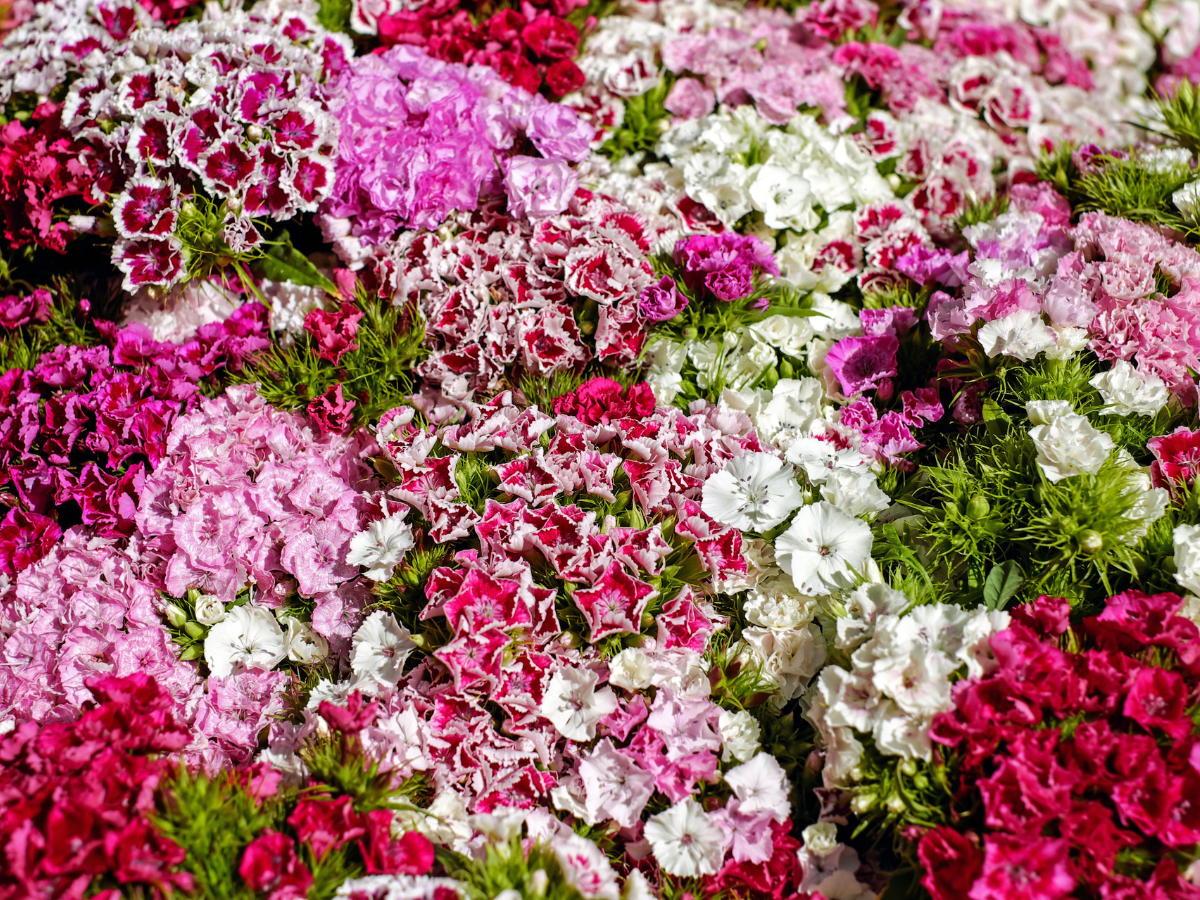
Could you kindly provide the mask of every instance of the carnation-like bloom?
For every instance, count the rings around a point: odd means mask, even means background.
[[[1095,474],[1100,470],[1115,445],[1111,436],[1094,428],[1084,415],[1072,414],[1057,417],[1048,424],[1034,427],[1028,432],[1037,450],[1037,462],[1044,475],[1053,483],[1080,474]]]
[[[610,688],[595,691],[598,680],[597,674],[589,670],[566,667],[561,668],[552,675],[546,688],[540,707],[541,715],[550,721],[564,737],[578,741],[586,741],[594,738],[597,724],[601,718],[617,709],[617,697]]]
[[[1128,360],[1117,360],[1109,370],[1092,378],[1088,383],[1099,391],[1106,405],[1100,412],[1121,416],[1135,415],[1144,416],[1154,416],[1165,406],[1170,398],[1170,392],[1163,380],[1151,372],[1141,373]]]
[[[806,594],[828,593],[849,586],[851,573],[862,568],[870,557],[872,542],[870,528],[862,521],[848,516],[825,500],[801,508],[786,532],[776,540],[776,553],[780,567],[791,576],[797,589]]]
[[[411,526],[404,520],[408,511],[406,507],[399,512],[374,522],[365,530],[352,538],[346,560],[347,564],[366,567],[365,576],[377,582],[387,581],[392,577],[395,568],[402,560],[407,551],[415,546]]]
[[[705,513],[723,524],[745,531],[765,532],[779,524],[804,502],[791,464],[786,465],[777,457],[771,454],[758,452],[730,460],[725,468],[711,476],[703,485],[702,508]]]
[[[644,828],[644,833],[662,870],[668,874],[686,878],[715,874],[721,865],[725,852],[723,831],[694,799],[688,797],[665,811],[649,818]]]
[[[354,676],[354,688],[368,694],[376,694],[383,686],[395,686],[403,673],[405,661],[415,646],[411,640],[409,631],[398,623],[393,614],[379,610],[367,618],[353,636],[351,666]]]
[[[205,658],[212,676],[226,677],[232,674],[235,665],[269,671],[284,659],[287,653],[284,633],[274,615],[267,609],[247,604],[230,609],[223,620],[211,628],[204,644]]]

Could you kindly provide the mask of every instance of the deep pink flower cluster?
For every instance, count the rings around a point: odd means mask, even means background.
[[[769,247],[758,237],[729,231],[718,234],[701,234],[679,239],[674,248],[674,258],[682,273],[683,281],[697,298],[715,297],[719,301],[731,302],[745,298],[750,295],[758,278],[763,274],[780,275],[780,270]]]
[[[514,215],[540,217],[563,212],[576,190],[577,178],[568,164],[586,157],[593,131],[570,110],[508,84],[489,68],[438,61],[419,48],[401,45],[384,53],[357,58],[334,84],[334,110],[342,127],[334,192],[322,208],[323,229],[347,259],[356,258],[355,244],[375,245],[390,239],[399,227],[434,229],[454,210],[474,211],[481,197],[506,192]],[[530,143],[539,157],[523,151]]]
[[[387,10],[377,17],[378,34],[385,45],[400,43],[422,46],[433,57],[450,62],[489,66],[509,83],[535,94],[544,83],[551,94],[561,96],[579,88],[584,83],[584,75],[571,59],[578,53],[580,38],[579,30],[563,17],[577,7],[586,6],[586,0],[545,0],[524,4],[521,9],[504,7],[475,22],[465,5],[451,0],[436,0],[413,10],[394,0],[383,0]],[[356,10],[361,17],[367,9],[380,5],[369,0],[356,0]]]
[[[460,232],[445,241],[432,234],[405,234],[379,266],[380,280],[402,299],[418,293],[433,353],[417,369],[427,382],[451,397],[469,397],[474,390],[494,390],[523,370],[541,378],[563,370],[579,370],[593,358],[624,366],[636,360],[646,339],[647,323],[639,309],[639,294],[654,281],[647,253],[659,237],[644,219],[613,199],[579,191],[564,213],[534,222],[502,215],[493,204],[459,220]],[[591,335],[585,339],[578,315],[587,307],[594,309]]]
[[[19,558],[27,565],[37,556],[13,547],[38,540],[31,531],[45,531],[38,522],[56,506],[63,516],[65,503],[77,505],[79,519],[104,538],[127,536],[134,530],[133,515],[145,476],[165,455],[167,435],[176,418],[198,392],[198,383],[224,368],[238,370],[248,355],[268,346],[265,308],[255,302],[239,308],[227,321],[200,327],[194,340],[182,345],[155,342],[146,328],[135,324],[122,329],[108,322],[96,322],[108,344],[90,347],[61,346],[43,355],[30,371],[11,370],[0,378],[0,460],[4,478],[28,512],[22,519],[9,521],[0,532],[0,550],[12,565]],[[9,535],[8,527],[21,529],[23,537]]]
[[[1200,890],[1179,875],[1200,844],[1200,746],[1190,714],[1200,682],[1200,628],[1177,614],[1184,601],[1174,594],[1147,595],[1130,590],[1111,598],[1102,613],[1072,626],[1067,601],[1045,597],[1014,610],[1012,627],[990,639],[997,666],[993,673],[954,686],[955,710],[935,718],[932,738],[961,757],[960,782],[983,796],[981,832],[962,832],[967,825],[937,828],[921,838],[920,855],[926,871],[923,882],[937,900],[1001,900],[1018,896],[1050,900],[1066,897],[1081,888],[1103,898],[1193,898]]]
[[[55,117],[56,110],[46,109],[47,119],[34,129],[14,120],[0,129],[0,219],[7,244],[15,249],[32,242],[62,253],[74,231],[62,213],[66,205],[59,201],[77,197],[80,210],[106,202],[108,192],[113,188],[113,173],[99,161],[97,152],[91,145],[74,140],[60,126]]]
[[[95,677],[87,680],[96,705],[89,704],[76,722],[41,725],[28,721],[0,739],[0,843],[6,863],[0,868],[0,897],[10,900],[27,897],[116,900],[128,889],[169,893],[172,889],[191,890],[192,876],[171,870],[185,859],[183,849],[157,832],[150,819],[156,808],[156,789],[171,770],[171,763],[159,755],[177,751],[188,742],[187,732],[173,717],[173,700],[148,674],[132,673],[122,677]],[[95,891],[92,882],[102,877],[122,886]]]

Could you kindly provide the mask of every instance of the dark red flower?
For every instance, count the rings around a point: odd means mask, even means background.
[[[344,795],[335,800],[325,799],[306,799],[301,801],[288,819],[288,823],[295,831],[300,842],[309,845],[312,849],[315,859],[320,860],[331,850],[335,849],[350,841],[358,839],[367,833],[362,817],[354,812],[351,796]]]
[[[521,29],[521,37],[532,51],[541,56],[556,59],[561,59],[575,56],[578,50],[578,31],[575,26],[564,20],[551,15],[540,15]]]
[[[368,874],[391,874],[424,875],[431,870],[434,859],[434,848],[428,838],[416,831],[405,832],[398,840],[391,837],[392,812],[385,810],[377,810],[365,814],[368,841],[359,843]]]
[[[933,900],[959,900],[966,897],[972,885],[981,872],[983,863],[983,852],[972,839],[948,827],[940,826],[926,833],[918,846],[918,856],[925,872],[920,883],[930,892]]]
[[[286,835],[269,830],[249,844],[244,853],[238,871],[243,881],[254,891],[266,892],[269,900],[303,900],[313,880],[311,873],[297,857],[294,840]]]

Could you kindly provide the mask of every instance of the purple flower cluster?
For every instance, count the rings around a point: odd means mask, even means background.
[[[752,292],[755,278],[763,272],[778,276],[781,272],[770,249],[760,238],[729,232],[718,234],[702,234],[680,239],[674,249],[675,263],[683,269],[683,281],[696,297],[713,296],[722,301],[729,302],[745,298]]]
[[[562,212],[576,189],[576,177],[567,162],[578,162],[587,155],[593,131],[572,111],[510,85],[489,68],[441,62],[415,46],[397,45],[385,53],[357,58],[331,87],[338,99],[334,108],[342,129],[333,195],[321,209],[324,229],[346,257],[355,258],[354,244],[376,245],[391,237],[399,227],[436,229],[453,210],[476,210],[481,195],[508,194],[511,211],[520,216],[542,216]],[[526,138],[541,157],[519,152]]]

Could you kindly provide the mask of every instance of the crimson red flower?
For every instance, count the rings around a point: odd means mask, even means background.
[[[578,50],[578,31],[575,26],[564,20],[551,15],[540,15],[521,29],[521,37],[532,51],[540,56],[559,59],[575,56]]]
[[[366,831],[368,838],[367,845],[359,842],[367,872],[371,874],[390,874],[425,875],[431,870],[434,860],[434,848],[428,838],[416,831],[405,832],[398,840],[391,837],[392,812],[384,810],[376,810],[366,814]]]
[[[321,395],[310,402],[307,408],[308,415],[317,426],[322,436],[330,434],[343,434],[353,421],[353,410],[357,404],[355,400],[344,398],[342,385],[339,383],[332,386]]]
[[[548,66],[544,74],[545,83],[550,92],[559,97],[580,90],[586,82],[585,74],[574,61],[567,59],[562,59]]]
[[[1192,724],[1186,713],[1188,694],[1183,678],[1177,673],[1155,666],[1143,668],[1136,676],[1124,703],[1123,714],[1136,721],[1148,730],[1157,728],[1178,740],[1190,733]]]
[[[313,880],[311,873],[297,857],[294,840],[289,836],[269,830],[249,844],[244,853],[238,871],[243,881],[254,891],[266,892],[269,900],[303,900]]]
[[[959,900],[966,897],[972,885],[982,870],[984,854],[971,838],[945,826],[941,826],[926,833],[918,846],[918,857],[925,872],[920,883],[929,891],[934,900]]]
[[[62,535],[62,530],[53,519],[18,508],[12,508],[0,524],[0,570],[11,578],[45,556]]]
[[[357,349],[356,338],[360,322],[365,315],[353,303],[343,302],[337,311],[314,309],[305,317],[304,327],[316,340],[319,357],[337,365],[345,354]]]
[[[307,799],[301,801],[288,819],[288,823],[295,831],[300,842],[310,846],[316,859],[321,860],[328,852],[367,834],[362,817],[354,812],[350,795],[344,795],[335,800],[325,799]]]
[[[652,414],[656,403],[652,390],[648,384],[642,383],[632,385],[625,389],[618,383],[608,378],[598,377],[586,382],[570,393],[560,396],[553,401],[552,408],[556,414],[572,415],[587,425],[606,424],[625,418],[643,418]]]
[[[1182,425],[1172,433],[1152,438],[1147,443],[1155,458],[1151,468],[1151,475],[1156,487],[1166,487],[1174,493],[1182,484],[1191,485],[1200,469],[1200,431],[1192,431]]]

